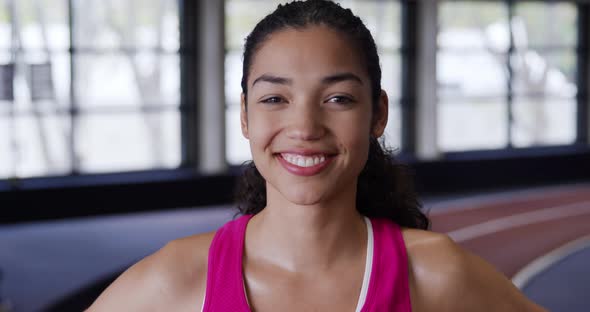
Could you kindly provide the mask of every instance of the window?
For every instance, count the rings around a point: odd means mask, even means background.
[[[242,136],[239,122],[242,67],[242,56],[244,39],[254,27],[257,22],[276,8],[278,4],[286,1],[236,0],[228,0],[225,7],[226,35],[225,85],[226,103],[226,156],[229,164],[237,165],[251,158],[248,142]],[[401,84],[400,80],[401,72],[400,56],[401,44],[401,33],[400,4],[396,1],[371,1],[350,0],[346,1],[337,1],[344,7],[351,8],[363,21],[372,34],[377,44],[382,68],[382,88],[387,91],[390,99],[389,121],[385,133],[387,145],[393,148],[399,147],[401,139],[401,121],[400,112]]]
[[[576,4],[569,2],[553,2],[451,1],[439,3],[439,23],[437,63],[438,104],[438,144],[442,152],[572,144],[576,138],[576,119],[577,13]]]
[[[512,137],[513,146],[526,147],[536,145],[552,145],[573,143],[576,137],[576,102],[577,88],[576,84],[577,52],[577,11],[574,3],[519,3],[515,8],[515,13],[512,22],[515,52],[511,56],[511,63],[513,70],[512,89],[514,93],[512,110],[513,114]]]
[[[179,96],[180,92],[178,10],[176,1],[151,0],[142,2],[124,1],[22,0],[0,5],[0,111],[0,178],[27,177],[139,170],[177,167],[181,160]]]

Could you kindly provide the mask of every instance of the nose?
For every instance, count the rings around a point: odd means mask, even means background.
[[[287,117],[289,121],[289,125],[287,128],[287,136],[292,139],[297,140],[317,140],[324,136],[326,132],[321,110],[318,105],[294,105],[292,109]]]

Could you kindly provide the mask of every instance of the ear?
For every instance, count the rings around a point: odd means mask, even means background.
[[[372,119],[372,126],[371,135],[377,138],[383,135],[388,119],[388,98],[387,93],[382,89],[380,95],[378,102],[378,106],[375,114]]]
[[[244,93],[242,93],[241,96],[241,102],[240,107],[241,105],[240,114],[240,118],[241,128],[243,136],[247,139],[249,139],[248,128],[247,112],[246,103],[246,99]]]

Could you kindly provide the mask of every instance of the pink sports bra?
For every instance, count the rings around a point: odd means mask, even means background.
[[[367,250],[367,262],[363,284],[359,301],[356,311],[363,312],[407,312],[411,311],[407,254],[400,227],[391,221],[384,219],[371,219],[365,218],[369,234],[369,242]],[[227,311],[246,312],[251,312],[244,288],[242,269],[243,250],[246,227],[252,215],[246,215],[227,223],[217,231],[209,249],[207,281],[204,304],[201,310],[207,312]]]

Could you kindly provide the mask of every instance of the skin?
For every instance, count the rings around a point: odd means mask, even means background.
[[[254,57],[248,81],[248,96],[242,95],[242,132],[249,139],[254,161],[267,182],[267,207],[251,219],[246,230],[244,272],[246,293],[253,311],[354,311],[361,288],[366,254],[367,229],[355,206],[357,178],[366,161],[370,135],[378,137],[383,133],[387,119],[387,94],[382,90],[376,114],[371,107],[369,78],[360,56],[343,35],[323,26],[311,26],[301,30],[289,29],[274,33],[265,41]],[[412,311],[546,311],[527,299],[500,273],[480,258],[462,249],[444,234],[404,228],[402,232],[408,253]],[[119,277],[96,301],[88,311],[198,311],[202,305],[206,282],[208,249],[214,232],[172,241],[159,251],[136,264]],[[287,172],[278,161],[278,153],[295,149],[320,151],[334,155],[329,166],[316,175],[304,177]]]

